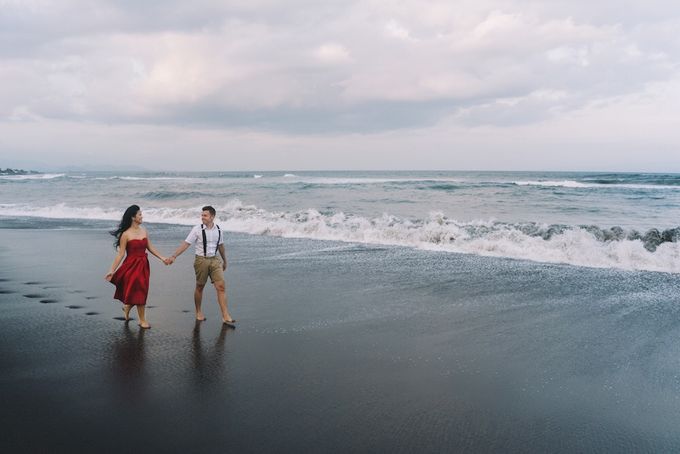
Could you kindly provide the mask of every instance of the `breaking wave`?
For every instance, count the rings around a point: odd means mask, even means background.
[[[180,191],[152,191],[141,194],[140,193],[140,197],[149,200],[185,200],[189,199],[196,198],[214,197],[214,194],[192,191],[194,192]]]
[[[9,180],[50,180],[58,178],[62,178],[66,175],[62,173],[57,173],[51,174],[47,173],[45,174],[36,174],[14,175],[0,175],[0,179]]]
[[[651,229],[643,232],[619,227],[604,228],[600,226],[552,225],[536,223],[505,223],[493,221],[460,222],[449,218],[440,212],[433,212],[425,219],[408,219],[386,214],[370,218],[337,212],[323,212],[313,209],[294,212],[279,212],[269,211],[234,200],[217,207],[220,227],[226,231],[291,238],[302,238],[412,247],[427,250],[461,253],[554,263],[562,263],[580,266],[680,273],[680,227],[669,229]],[[120,208],[79,208],[60,205],[45,207],[32,207],[16,204],[0,204],[0,216],[103,220],[118,221],[121,213]],[[197,215],[201,206],[189,208],[144,208],[146,222],[191,225],[199,222]]]
[[[554,181],[545,180],[535,181],[528,180],[530,181],[514,181],[513,184],[519,186],[557,187],[564,188],[594,188],[605,189],[609,188],[626,189],[671,189],[680,190],[680,186],[672,184],[649,184],[627,183],[615,182],[609,181],[605,182],[601,180],[594,180],[586,182],[582,182],[570,180]]]

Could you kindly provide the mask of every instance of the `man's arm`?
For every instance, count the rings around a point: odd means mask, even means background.
[[[227,262],[224,244],[223,243],[218,246],[218,249],[222,259],[222,265],[223,271],[226,270],[227,266]]]
[[[172,264],[178,256],[182,254],[184,251],[196,241],[196,228],[194,227],[190,232],[186,239],[183,241],[173,254],[172,256],[167,258],[167,264]]]
[[[169,263],[167,264],[172,264],[178,256],[182,254],[186,249],[190,247],[191,244],[184,241],[176,250],[173,254],[172,256],[165,260]]]

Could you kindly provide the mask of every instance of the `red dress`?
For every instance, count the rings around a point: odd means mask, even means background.
[[[126,257],[122,264],[112,276],[111,281],[116,287],[114,298],[119,300],[128,305],[145,305],[149,287],[150,268],[146,252],[147,246],[147,238],[135,239],[127,241],[126,252]]]

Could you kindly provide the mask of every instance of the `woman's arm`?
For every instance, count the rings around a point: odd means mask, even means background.
[[[121,236],[119,245],[118,252],[113,262],[109,271],[105,276],[106,281],[110,281],[113,274],[120,264],[125,254],[127,241],[127,236],[124,232]]]
[[[158,258],[158,259],[167,264],[166,262],[166,258],[154,247],[147,233],[147,248],[151,254]]]

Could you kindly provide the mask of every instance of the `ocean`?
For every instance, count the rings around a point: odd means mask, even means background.
[[[680,302],[679,255],[680,175],[508,172],[287,172],[139,173],[64,173],[0,178],[0,385],[5,397],[0,415],[7,433],[0,440],[2,452],[120,452],[141,444],[154,451],[251,452],[680,452]],[[122,321],[120,303],[112,299],[113,287],[102,278],[115,254],[110,234],[127,206],[140,204],[151,239],[163,254],[175,250],[199,218],[202,205],[213,204],[225,235],[229,264],[226,275],[230,312],[237,319],[236,330],[222,324],[212,288],[203,293],[206,322],[194,322],[192,254],[185,253],[170,267],[150,256],[151,281],[147,313],[150,331]]]
[[[217,209],[219,226],[226,231],[280,237],[395,246],[580,266],[680,273],[680,174],[552,172],[303,172],[208,172],[204,173],[116,172],[66,173],[0,177],[0,226],[19,226],[35,228],[77,228],[81,226],[113,226],[129,204],[141,205],[147,223],[186,225],[199,223],[200,208],[208,203]]]

